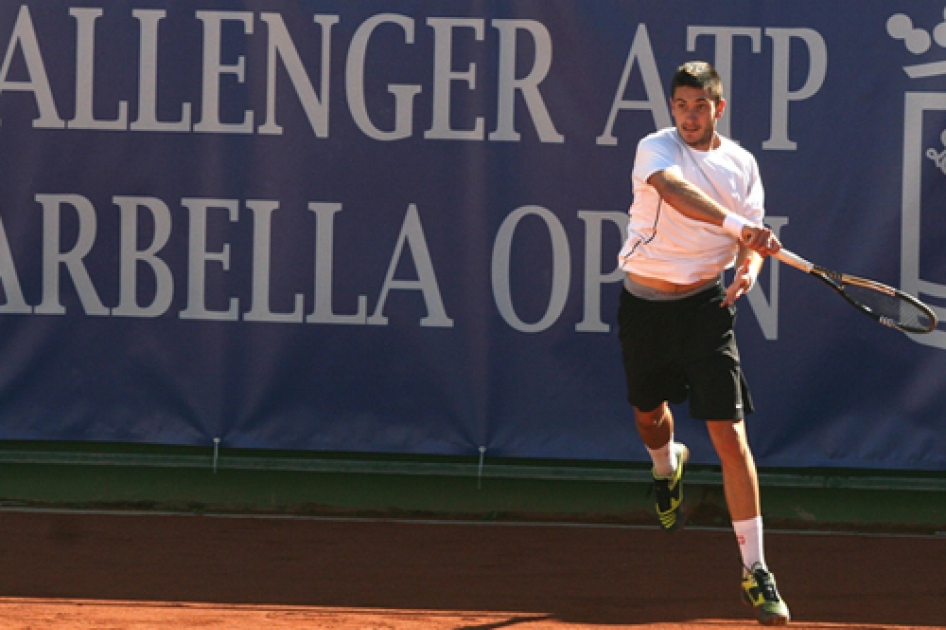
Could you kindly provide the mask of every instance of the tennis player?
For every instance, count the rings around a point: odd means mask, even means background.
[[[736,314],[735,301],[752,288],[766,257],[782,247],[776,237],[763,225],[764,195],[756,160],[750,153],[717,132],[717,122],[726,109],[720,77],[710,63],[696,61],[683,64],[672,77],[670,105],[675,126],[655,132],[639,142],[632,174],[633,194],[627,238],[618,259],[626,275],[619,308],[619,327],[629,398],[634,411],[637,429],[652,459],[657,514],[662,528],[671,533],[682,527],[683,471],[689,454],[685,445],[674,441],[674,419],[668,404],[688,401],[690,416],[704,421],[721,463],[725,495],[743,563],[742,595],[745,602],[755,607],[759,621],[766,625],[785,625],[791,615],[765,562],[758,476],[745,432],[744,417],[754,409],[741,366],[733,328]],[[734,268],[731,285],[724,286],[723,271]]]

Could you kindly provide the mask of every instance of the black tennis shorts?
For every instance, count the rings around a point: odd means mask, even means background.
[[[651,411],[664,402],[681,403],[688,400],[691,418],[705,420],[740,420],[753,411],[749,388],[741,369],[739,354],[733,329],[736,317],[735,306],[720,307],[725,295],[724,286],[720,283],[697,294],[677,300],[656,301],[639,298],[624,290],[621,296],[618,317],[629,402],[640,411]]]

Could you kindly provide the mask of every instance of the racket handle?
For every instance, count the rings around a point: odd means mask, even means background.
[[[782,262],[801,270],[810,273],[814,267],[813,263],[808,261],[787,249],[782,247],[779,251],[772,255]]]

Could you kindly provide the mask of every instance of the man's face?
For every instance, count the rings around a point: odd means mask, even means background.
[[[707,90],[688,86],[680,86],[675,90],[671,99],[671,111],[678,131],[685,142],[694,149],[706,151],[712,148],[717,121],[723,114],[726,102],[721,99],[717,104]]]

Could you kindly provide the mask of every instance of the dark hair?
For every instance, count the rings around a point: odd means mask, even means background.
[[[707,62],[701,61],[689,61],[679,67],[673,76],[671,83],[671,98],[678,87],[690,87],[707,90],[717,105],[723,97],[723,88],[721,78],[713,66]]]

